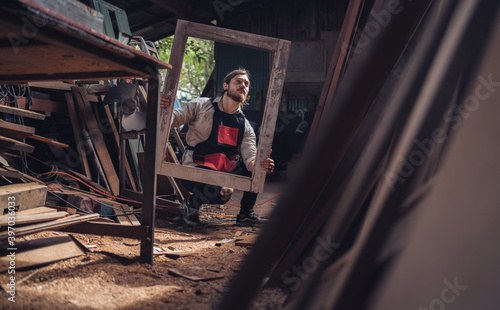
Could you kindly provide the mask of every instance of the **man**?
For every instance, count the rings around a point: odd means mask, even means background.
[[[174,110],[173,115],[172,128],[188,123],[188,129],[186,136],[187,147],[182,158],[182,164],[192,166],[219,171],[228,172],[250,177],[255,167],[256,151],[256,137],[254,131],[242,111],[242,106],[247,102],[250,85],[250,73],[244,69],[239,69],[231,72],[225,77],[221,95],[214,99],[206,98],[195,99]],[[199,225],[199,210],[202,204],[225,204],[231,197],[233,189],[184,180],[183,184],[192,194],[185,199],[182,205],[183,220],[190,225]],[[235,220],[239,223],[255,223],[259,222],[259,216],[253,209],[257,197],[257,193],[244,192],[241,202],[241,209]],[[268,157],[260,163],[260,167],[268,173],[272,172],[274,168],[274,161]],[[165,107],[169,106],[169,100],[163,96],[160,107]]]

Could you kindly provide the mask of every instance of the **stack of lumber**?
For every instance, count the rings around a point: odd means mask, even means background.
[[[67,109],[64,103],[57,99],[51,99],[51,91],[64,89],[68,84],[60,82],[56,83],[34,83],[34,86],[38,86],[44,92],[36,91],[27,91],[29,86],[25,85],[14,86],[24,91],[19,94],[14,94],[3,91],[3,90],[10,86],[1,87],[4,95],[0,103],[0,112],[4,116],[0,120],[0,150],[4,153],[8,153],[14,151],[19,151],[33,154],[34,148],[33,142],[38,141],[58,146],[63,148],[68,147],[68,145],[41,135],[36,134],[36,129],[34,125],[39,121],[45,120],[47,116],[51,116],[51,113],[67,114]],[[36,140],[26,142],[25,139]]]
[[[10,227],[14,226],[16,238],[43,231],[50,230],[55,230],[79,223],[97,219],[100,217],[98,213],[82,215],[76,214],[76,210],[67,208],[66,211],[58,211],[58,209],[49,207],[42,206],[27,210],[15,212],[14,220],[10,214],[0,216],[0,228]],[[5,241],[9,236],[9,231],[2,231],[0,234],[0,241]]]

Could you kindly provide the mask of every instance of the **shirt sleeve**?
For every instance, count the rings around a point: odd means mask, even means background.
[[[178,127],[184,124],[188,123],[196,118],[197,112],[199,105],[197,101],[195,99],[184,104],[178,108],[173,110],[172,119],[172,127]]]
[[[241,145],[241,152],[244,164],[248,168],[249,163],[254,160],[255,160],[257,151],[256,142],[256,136],[254,130],[251,126],[247,119],[246,121],[245,119],[245,130]]]

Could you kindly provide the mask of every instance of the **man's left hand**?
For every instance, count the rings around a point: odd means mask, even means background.
[[[274,160],[270,158],[267,158],[262,161],[261,161],[260,165],[261,169],[269,173],[273,172],[274,168]]]

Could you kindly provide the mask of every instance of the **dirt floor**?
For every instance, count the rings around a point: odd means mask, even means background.
[[[223,295],[231,284],[232,279],[247,255],[251,250],[252,236],[258,236],[262,226],[245,227],[236,225],[233,217],[238,211],[240,192],[235,192],[229,206],[206,206],[201,217],[203,225],[199,227],[186,227],[176,218],[157,215],[155,235],[155,254],[153,266],[139,262],[140,245],[137,240],[123,238],[47,231],[19,238],[16,242],[65,235],[71,235],[86,248],[84,255],[40,267],[16,272],[16,294],[15,303],[10,302],[5,289],[0,292],[0,309],[215,309],[220,302]],[[286,290],[282,288],[267,288],[261,290],[253,302],[251,309],[280,309],[287,296]],[[264,217],[268,217],[276,204],[285,182],[281,181],[266,182],[266,191],[259,196],[255,210]],[[4,289],[10,275],[3,273],[0,277],[0,283]],[[218,217],[210,214],[219,214],[226,217]]]

